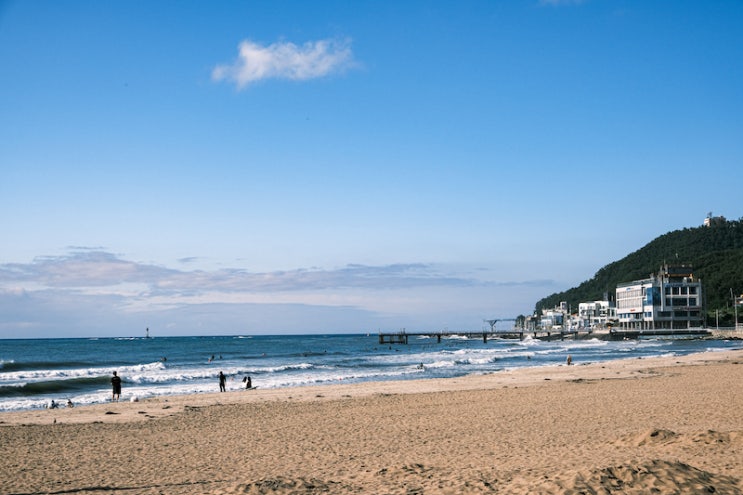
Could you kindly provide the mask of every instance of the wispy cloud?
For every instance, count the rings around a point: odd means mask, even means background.
[[[75,289],[75,288],[113,286],[128,283],[139,283],[150,282],[171,276],[179,272],[160,267],[123,260],[111,253],[100,251],[77,251],[68,255],[60,256],[38,257],[31,263],[14,263],[0,265],[0,279],[6,281],[4,285],[23,284],[32,284],[36,287],[61,288]]]
[[[350,40],[329,40],[309,41],[300,46],[290,42],[279,42],[264,46],[249,40],[242,41],[238,47],[238,57],[233,63],[216,66],[212,72],[212,79],[216,81],[228,81],[234,83],[240,89],[261,80],[268,79],[309,80],[344,71],[354,65],[353,55]]]
[[[315,268],[268,272],[253,272],[235,267],[209,271],[201,270],[180,270],[126,260],[106,251],[76,251],[62,256],[38,257],[30,263],[14,263],[0,264],[0,289],[62,289],[92,293],[100,288],[101,292],[115,293],[118,287],[123,287],[122,294],[131,294],[131,287],[138,285],[147,288],[148,293],[160,295],[176,294],[221,293],[225,294],[246,292],[265,293],[358,289],[367,290],[399,290],[427,287],[446,287],[450,288],[523,285],[528,286],[550,284],[547,280],[515,281],[501,281],[483,280],[464,274],[454,274],[434,265],[423,263],[402,263],[376,266],[352,264],[332,269]],[[187,258],[192,261],[198,258]]]
[[[66,327],[70,332],[85,328],[93,335],[103,322],[124,328],[158,320],[161,326],[173,325],[173,332],[204,332],[209,329],[194,326],[198,321],[212,329],[241,328],[249,321],[263,332],[282,331],[281,323],[291,320],[306,322],[305,331],[329,330],[329,322],[335,322],[334,330],[348,331],[353,328],[384,325],[386,321],[402,322],[416,318],[444,319],[441,313],[461,313],[477,322],[478,315],[512,306],[512,298],[529,301],[553,288],[550,280],[511,281],[493,279],[492,274],[424,263],[404,263],[375,266],[352,264],[333,269],[314,268],[267,272],[254,272],[238,268],[210,270],[183,270],[128,260],[108,252],[80,248],[65,255],[39,257],[28,263],[0,263],[0,336],[13,336],[18,329],[37,329],[40,335]],[[180,262],[196,260],[187,257]]]

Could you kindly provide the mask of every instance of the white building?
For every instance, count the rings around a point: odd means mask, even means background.
[[[558,331],[562,329],[566,319],[565,315],[562,311],[558,310],[543,310],[542,315],[540,319],[540,324],[541,328],[547,331]]]
[[[616,319],[616,308],[610,305],[609,301],[596,301],[579,303],[578,317],[579,321],[579,326],[585,328],[593,329],[606,327],[608,322]]]
[[[680,329],[704,326],[704,319],[702,285],[701,280],[695,278],[690,266],[672,266],[664,265],[657,276],[653,274],[650,278],[617,285],[616,293],[616,310],[620,329]]]
[[[726,220],[724,216],[720,216],[714,217],[712,216],[712,212],[709,212],[703,223],[704,226],[709,227],[710,227],[714,225],[719,225],[723,224],[727,221]]]
[[[559,306],[552,309],[543,309],[540,318],[539,325],[543,330],[550,331],[563,331],[561,330],[569,325],[570,317],[567,302],[561,302]]]

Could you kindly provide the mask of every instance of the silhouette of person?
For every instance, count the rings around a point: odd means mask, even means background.
[[[120,399],[121,389],[121,378],[118,376],[116,371],[113,371],[113,375],[111,379],[112,387],[112,401],[117,401]]]
[[[220,392],[225,392],[226,390],[225,384],[226,378],[222,371],[220,371],[219,374],[219,382]]]

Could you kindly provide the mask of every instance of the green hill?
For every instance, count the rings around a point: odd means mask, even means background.
[[[703,283],[708,317],[715,318],[715,310],[720,310],[720,315],[727,319],[732,312],[730,289],[737,295],[743,294],[743,220],[727,221],[720,219],[711,225],[674,231],[663,235],[622,259],[604,266],[592,278],[569,290],[551,295],[537,302],[535,309],[538,313],[544,308],[552,308],[566,300],[575,312],[580,302],[603,300],[606,293],[613,301],[617,284],[647,278],[652,273],[657,273],[664,262],[670,264],[692,264],[695,274]]]

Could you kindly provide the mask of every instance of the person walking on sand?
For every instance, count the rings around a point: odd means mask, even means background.
[[[113,371],[113,375],[111,379],[112,387],[112,401],[117,401],[120,399],[121,389],[121,378],[118,376],[116,371]]]
[[[219,382],[220,392],[224,392],[226,391],[225,384],[226,378],[222,371],[220,371],[219,374]]]

